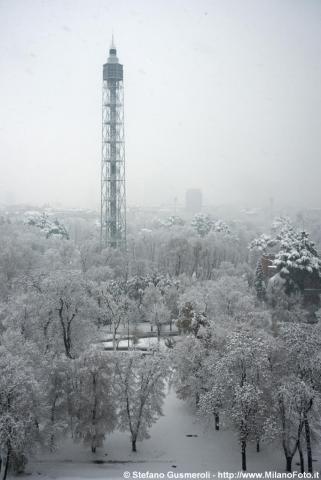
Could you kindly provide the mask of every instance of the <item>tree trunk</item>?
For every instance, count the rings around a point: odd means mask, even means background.
[[[94,435],[92,439],[92,443],[91,447],[92,453],[96,453],[96,423],[97,403],[97,387],[96,376],[97,375],[93,374],[93,381],[92,383],[93,389],[94,403],[92,413],[92,426],[94,431]]]
[[[64,331],[64,337],[63,337],[65,349],[65,353],[67,358],[72,359],[73,359],[73,357],[71,353],[71,340]]]
[[[51,407],[51,425],[54,426],[55,420],[55,416],[56,404],[58,397],[58,395],[56,394],[53,400]],[[50,437],[50,451],[53,452],[55,447],[55,435],[52,433]]]
[[[241,444],[242,460],[242,470],[245,471],[247,470],[246,461],[246,441],[242,440]]]
[[[0,480],[6,480],[8,472],[9,463],[10,455],[10,447],[9,445],[5,458],[2,459],[1,466],[0,476]]]
[[[306,445],[307,455],[308,467],[308,471],[309,473],[313,473],[312,455],[311,436],[310,428],[309,423],[307,416],[305,416],[304,423],[305,431]]]
[[[256,441],[256,452],[259,453],[260,451],[260,441],[258,438]]]
[[[219,431],[220,428],[219,423],[219,414],[215,413],[214,415],[215,419],[215,430],[218,431]]]
[[[300,467],[301,473],[304,473],[304,457],[300,441],[298,444],[298,448],[300,461]]]
[[[292,472],[292,461],[293,457],[291,456],[286,456],[286,472]]]
[[[136,448],[136,440],[132,440],[132,452],[136,452],[137,451]]]

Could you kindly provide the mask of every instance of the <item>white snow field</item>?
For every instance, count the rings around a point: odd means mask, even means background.
[[[115,480],[123,478],[124,472],[130,472],[130,478],[135,478],[134,472],[141,472],[164,473],[168,479],[167,472],[204,472],[208,471],[215,475],[219,472],[235,472],[241,470],[241,458],[237,440],[234,433],[222,430],[216,433],[212,428],[205,428],[195,417],[190,407],[176,397],[175,393],[170,391],[166,399],[164,407],[164,415],[150,430],[151,438],[142,442],[137,442],[137,453],[132,453],[129,434],[117,432],[108,436],[103,447],[95,454],[81,444],[75,444],[70,441],[64,443],[60,450],[53,455],[42,455],[30,462],[26,471],[33,472],[27,477],[31,480],[39,479],[78,480],[110,479]],[[248,472],[276,471],[283,472],[285,463],[281,447],[263,445],[261,453],[256,453],[253,445],[249,445],[248,450]],[[299,470],[295,459],[293,463],[293,470]],[[316,471],[319,465],[314,463]],[[190,437],[186,435],[198,435]]]

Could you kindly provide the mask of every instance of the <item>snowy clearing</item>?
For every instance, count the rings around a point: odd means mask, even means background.
[[[75,480],[110,479],[116,480],[123,478],[124,471],[132,472],[161,472],[166,473],[170,471],[179,472],[213,472],[224,471],[231,472],[240,470],[241,457],[236,437],[233,433],[225,431],[216,432],[212,429],[207,429],[195,417],[190,407],[176,397],[174,392],[170,391],[166,399],[164,409],[164,416],[150,429],[151,437],[148,441],[138,442],[137,453],[132,453],[129,435],[125,433],[116,432],[108,436],[102,449],[95,454],[91,453],[89,448],[85,448],[80,444],[73,444],[70,440],[54,455],[41,456],[30,463],[27,470],[31,473],[30,480],[41,479]],[[268,445],[264,445],[260,453],[256,453],[253,445],[248,448],[248,471],[259,472],[267,470],[284,471],[284,461],[283,452]]]

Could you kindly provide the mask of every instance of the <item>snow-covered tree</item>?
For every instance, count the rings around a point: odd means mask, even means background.
[[[109,325],[112,334],[113,350],[117,349],[120,338],[117,336],[121,328],[126,326],[130,320],[130,316],[133,309],[133,304],[132,302],[126,293],[124,286],[121,282],[111,281],[100,286],[99,293],[100,317],[104,325]]]
[[[306,394],[310,395],[306,390],[306,385],[302,381],[291,377],[282,381],[274,393],[274,403],[275,413],[272,419],[276,418],[275,434],[280,437],[286,461],[286,472],[292,472],[292,464],[293,458],[298,448],[300,441],[304,423],[303,422],[304,411],[307,407],[306,400]],[[271,419],[271,426],[274,421]]]
[[[57,349],[62,348],[67,358],[73,358],[79,354],[82,345],[93,339],[95,330],[92,318],[96,311],[96,305],[89,295],[84,280],[78,272],[65,272],[61,271],[54,272],[46,279],[42,282],[43,291],[48,303],[48,319],[50,311],[53,325],[53,334],[57,339]]]
[[[233,317],[237,313],[239,304],[244,298],[250,296],[250,289],[245,279],[233,276],[223,276],[209,285],[209,293],[210,291],[208,310],[212,316],[219,315],[225,315],[229,317]]]
[[[184,272],[188,271],[190,264],[191,247],[187,237],[186,238],[186,233],[176,232],[174,230],[173,234],[169,235],[166,241],[162,247],[161,258],[162,262],[161,266],[161,270],[167,272],[171,275],[176,276],[176,277],[180,275]]]
[[[116,426],[117,421],[116,410],[116,405],[114,393],[114,364],[112,358],[108,353],[91,348],[84,353],[77,360],[75,365],[77,382],[77,386],[73,394],[72,408],[74,417],[73,432],[76,439],[81,439],[85,445],[89,445],[94,454],[97,448],[102,446],[106,433],[113,431]]]
[[[172,353],[174,372],[174,376],[173,380],[178,398],[192,402],[194,406],[199,404],[200,395],[204,392],[205,382],[205,378],[204,363],[206,355],[206,348],[200,339],[192,335],[188,335],[188,336],[177,341]]]
[[[231,231],[229,227],[225,222],[221,220],[218,220],[214,222],[213,227],[213,231],[224,234],[229,235],[231,234]]]
[[[23,467],[27,457],[39,440],[39,423],[41,392],[39,385],[31,368],[25,364],[24,359],[13,355],[7,351],[5,347],[0,347],[0,434],[1,480],[5,480],[9,466],[18,471]]]
[[[259,252],[260,254],[264,254],[268,252],[271,248],[275,246],[276,242],[276,240],[269,235],[263,234],[258,237],[254,239],[250,242],[249,247],[248,247],[250,251]]]
[[[245,381],[240,385],[236,385],[234,389],[232,407],[230,410],[230,421],[238,433],[239,441],[241,446],[242,468],[243,472],[247,470],[247,461],[246,452],[248,441],[253,439],[257,436],[259,432],[257,419],[261,417],[260,412],[265,409],[263,393],[257,386]]]
[[[129,298],[137,302],[139,308],[141,307],[145,290],[148,286],[150,282],[149,276],[142,276],[134,275],[136,276],[132,276],[127,280],[126,289]]]
[[[47,406],[47,415],[44,421],[44,427],[42,433],[43,443],[48,447],[51,452],[57,449],[58,441],[68,432],[68,393],[70,388],[69,384],[70,372],[70,362],[63,356],[57,358],[47,357],[43,358],[42,379],[42,385],[44,387],[44,400]]]
[[[170,228],[176,226],[182,226],[185,224],[184,220],[180,217],[176,215],[172,215],[163,220],[159,220],[160,227],[161,226],[166,228]]]
[[[131,437],[132,451],[136,452],[136,441],[149,438],[149,429],[157,420],[162,414],[162,406],[165,395],[165,380],[168,376],[168,366],[167,359],[161,354],[156,352],[151,356],[147,355],[143,355],[137,352],[132,352],[128,354],[119,354],[116,359],[117,394],[119,410],[118,417],[120,430],[129,432]]]
[[[220,412],[222,411],[225,400],[225,386],[220,383],[213,370],[219,362],[222,355],[222,349],[223,341],[217,341],[217,331],[215,328],[215,342],[212,342],[211,348],[206,352],[207,356],[204,356],[201,362],[199,362],[199,372],[197,372],[197,378],[201,380],[201,385],[198,385],[199,398],[198,405],[198,413],[202,416],[208,416],[212,420],[214,416],[215,428],[218,432],[220,428]],[[226,331],[223,331],[223,335],[225,335]]]
[[[180,295],[178,301],[178,310],[179,308],[178,318],[176,324],[181,333],[187,334],[192,333],[196,336],[199,334],[200,329],[208,324],[206,313],[207,307],[207,290],[197,285],[193,285],[186,289],[185,292]]]
[[[305,287],[316,281],[320,284],[321,274],[321,259],[315,248],[314,242],[310,240],[309,235],[305,232],[296,233],[295,231],[289,230],[281,237],[281,246],[279,251],[276,255],[273,264],[277,269],[281,276],[286,281],[286,290],[288,294],[297,291],[303,292]]]
[[[156,327],[158,341],[160,341],[162,326],[170,323],[171,315],[169,310],[165,304],[163,300],[162,302],[151,305],[151,307],[148,311],[148,316],[150,323]]]
[[[212,362],[210,355],[205,369],[207,382],[207,387],[200,399],[200,413],[210,413],[214,414],[216,425],[218,416],[223,416],[225,422],[237,432],[241,448],[242,462],[242,469],[246,471],[246,449],[249,441],[255,441],[258,446],[264,430],[264,425],[266,418],[263,414],[267,415],[271,369],[270,356],[270,346],[268,337],[259,333],[244,329],[240,331],[235,331],[229,334],[220,356],[214,356]]]
[[[211,230],[213,227],[213,222],[209,215],[201,213],[197,213],[194,217],[191,223],[192,228],[194,228],[197,233],[202,237],[206,236]]]
[[[290,230],[293,230],[294,228],[293,224],[290,218],[286,216],[279,216],[274,219],[272,225],[272,232],[276,235],[282,235],[282,232],[286,232]]]
[[[178,313],[178,309],[179,287],[179,282],[173,282],[173,284],[166,286],[164,290],[163,297],[165,304],[168,309],[170,313],[170,317],[169,322],[170,326],[170,330],[172,330],[172,324],[174,319],[177,318]]]
[[[149,314],[152,308],[156,305],[163,303],[163,298],[162,293],[160,288],[153,283],[151,281],[147,287],[144,291],[142,303],[144,315],[146,320],[149,320]],[[153,326],[151,322],[151,330]]]
[[[0,299],[8,300],[13,294],[17,292],[18,284],[22,278],[28,276],[33,268],[39,267],[39,255],[38,250],[43,248],[40,239],[34,238],[31,234],[31,238],[26,237],[26,233],[22,228],[18,229],[17,227],[4,225],[6,226],[0,226]]]
[[[180,332],[186,334],[192,333],[197,337],[201,328],[208,326],[208,321],[205,314],[196,310],[192,302],[186,302],[181,305],[178,318],[176,324]]]
[[[32,212],[34,213],[29,215],[26,221],[27,224],[38,228],[45,233],[47,239],[52,236],[56,236],[60,238],[69,239],[69,235],[64,225],[57,220],[59,219],[51,220],[45,212],[41,214],[37,212]]]
[[[283,324],[279,334],[282,341],[286,355],[286,370],[285,375],[292,375],[293,379],[298,379],[298,393],[300,393],[300,402],[302,409],[303,434],[305,439],[306,450],[308,463],[308,470],[311,474],[313,468],[312,459],[312,438],[315,432],[318,428],[320,417],[318,413],[319,409],[321,392],[320,388],[321,368],[319,352],[321,348],[320,325],[293,322]]]
[[[318,289],[321,283],[321,258],[307,232],[302,231],[298,232],[288,218],[280,218],[274,225],[274,236],[272,237],[264,234],[252,241],[249,246],[250,251],[256,255],[256,262],[260,263],[263,254],[270,253],[273,248],[272,265],[276,270],[277,275],[284,283],[283,287],[288,295],[298,292],[303,293],[306,288]],[[255,286],[259,288],[261,297],[263,285],[261,272],[257,271],[257,281]],[[276,282],[273,276],[271,281]]]

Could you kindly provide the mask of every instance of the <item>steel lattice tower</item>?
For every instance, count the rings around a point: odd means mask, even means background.
[[[103,93],[102,116],[102,152],[101,175],[101,246],[123,248],[126,246],[126,200],[125,177],[125,156],[124,133],[123,76],[123,66],[118,61],[116,48],[112,39],[108,60],[103,66]]]

